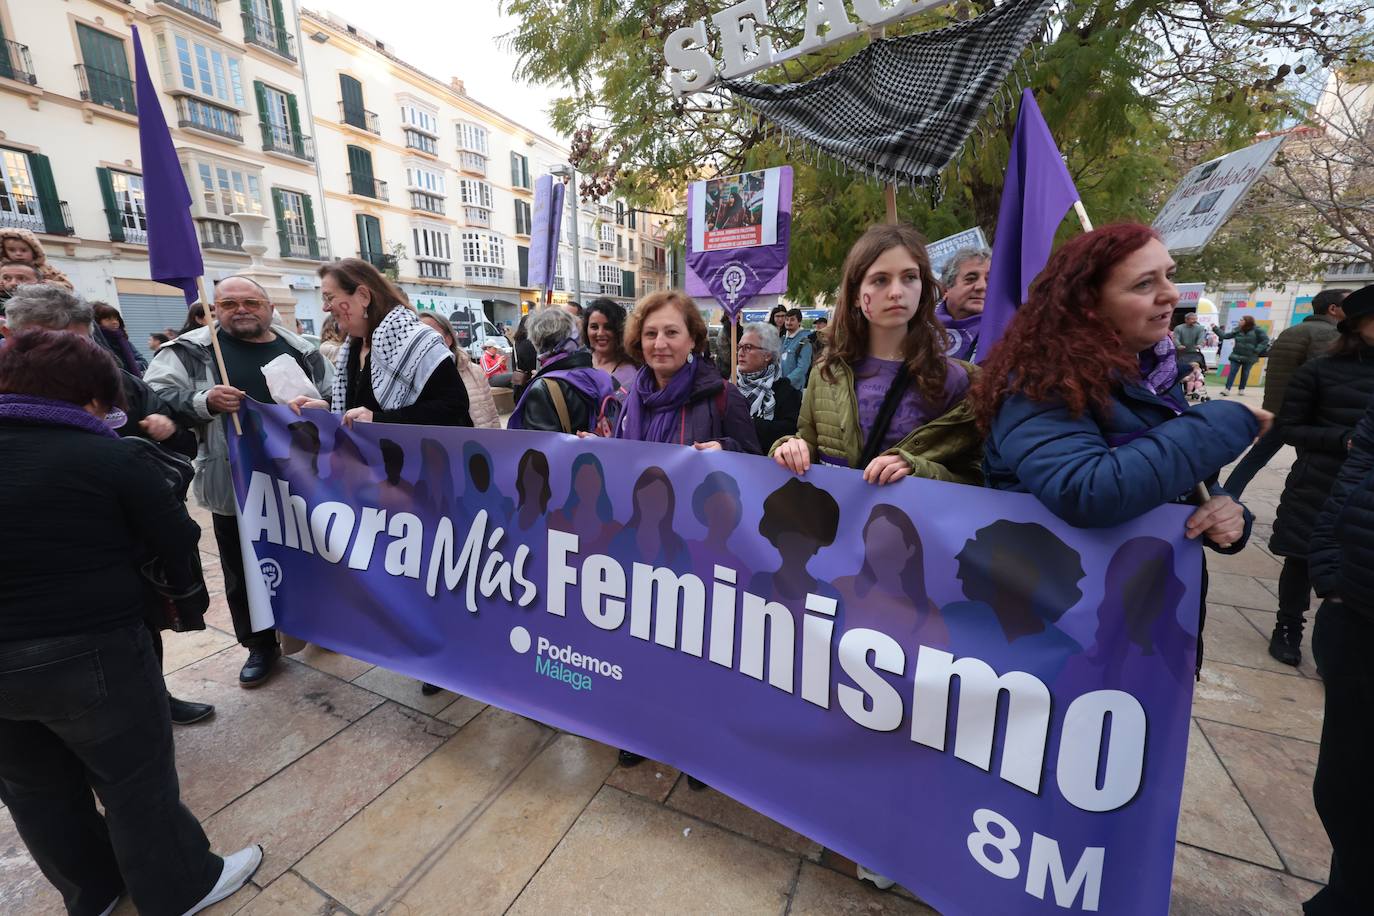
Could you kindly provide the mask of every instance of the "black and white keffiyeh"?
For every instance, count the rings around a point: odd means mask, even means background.
[[[396,306],[389,311],[373,333],[369,358],[372,389],[382,410],[393,410],[414,404],[435,368],[444,360],[454,358],[438,333],[418,319],[416,313],[403,306]],[[335,360],[335,372],[331,396],[331,411],[341,415],[345,409],[348,385],[347,372],[349,355],[353,339],[349,337],[340,347]]]
[[[930,184],[952,162],[1027,45],[1042,28],[1055,0],[1007,0],[983,15],[943,28],[873,43],[844,63],[804,83],[768,84],[744,80],[722,81],[738,100],[785,135],[810,144],[847,167],[893,183]]]
[[[738,373],[736,385],[739,391],[750,404],[750,413],[753,418],[770,420],[774,418],[776,402],[773,386],[782,377],[779,361],[775,358],[766,368],[754,373]]]

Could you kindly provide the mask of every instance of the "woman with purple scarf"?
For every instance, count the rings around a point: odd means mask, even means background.
[[[0,489],[0,548],[7,562],[0,580],[0,795],[30,853],[60,892],[70,913],[109,913],[127,892],[138,912],[146,914],[195,914],[239,890],[263,860],[256,844],[225,858],[215,855],[196,817],[180,802],[168,699],[151,637],[144,624],[145,590],[137,565],[145,546],[161,559],[170,579],[195,567],[200,531],[159,470],[140,451],[155,447],[137,438],[120,439],[109,425],[109,414],[123,405],[120,375],[112,358],[88,336],[52,331],[16,333],[0,351],[0,454],[4,455],[7,485]]]
[[[725,450],[759,454],[760,450],[748,404],[742,395],[705,358],[709,338],[706,325],[694,301],[681,291],[669,290],[648,295],[639,302],[631,315],[626,334],[626,348],[632,358],[643,364],[625,397],[624,409],[614,434],[618,438],[692,446],[701,451]]]

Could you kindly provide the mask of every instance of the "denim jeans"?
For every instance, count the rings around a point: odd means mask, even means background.
[[[1282,434],[1276,423],[1249,448],[1227,478],[1223,486],[1227,493],[1240,503],[1243,494],[1255,475],[1269,463],[1283,446]]]
[[[1239,390],[1244,391],[1246,387],[1248,374],[1251,366],[1241,362],[1232,357],[1228,361],[1231,371],[1228,373],[1225,388],[1228,392],[1234,384],[1239,378]]]
[[[1369,774],[1369,762],[1374,753],[1374,665],[1374,621],[1349,606],[1327,600],[1317,612],[1312,641],[1313,656],[1325,687],[1324,721],[1313,787],[1314,804],[1333,847],[1328,885],[1303,905],[1307,916],[1332,916],[1374,912],[1374,830],[1374,783]]]
[[[99,913],[126,888],[141,916],[179,916],[210,892],[223,869],[197,819],[180,801],[166,690],[145,625],[137,623],[106,632],[0,643],[0,799],[9,807],[18,831],[43,873],[62,894],[70,915],[89,916]],[[104,817],[97,811],[92,789],[105,807]]]

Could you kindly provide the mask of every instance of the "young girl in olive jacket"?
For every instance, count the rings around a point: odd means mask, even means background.
[[[885,485],[909,475],[981,486],[982,439],[965,398],[977,370],[972,364],[944,357],[946,340],[933,315],[937,291],[922,235],[910,225],[873,226],[857,241],[846,258],[830,347],[811,372],[804,395],[797,436],[780,439],[770,451],[779,465],[803,475],[814,462],[861,469],[866,482]]]

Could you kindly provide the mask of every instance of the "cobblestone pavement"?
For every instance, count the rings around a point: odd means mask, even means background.
[[[615,750],[448,692],[425,698],[414,680],[314,647],[286,661],[270,685],[248,692],[235,683],[245,653],[234,643],[208,517],[201,514],[203,550],[215,597],[206,632],[166,636],[166,680],[176,696],[217,704],[213,720],[175,731],[184,798],[222,852],[260,841],[267,856],[253,883],[208,913],[250,916],[341,913],[447,914],[568,912],[914,914],[934,912],[899,888],[884,893],[854,879],[854,864],[714,791],[692,792],[676,769],[649,761],[633,769],[618,768]],[[1196,693],[1175,871],[1174,914],[1293,914],[1324,878],[1330,849],[1313,808],[1310,790],[1321,724],[1322,688],[1309,658],[1297,670],[1274,662],[1266,652],[1281,564],[1264,549],[1291,452],[1287,450],[1253,482],[1247,501],[1260,520],[1250,546],[1236,557],[1209,556],[1211,580],[1206,663]],[[16,916],[62,913],[61,901],[31,862],[6,811],[0,808],[0,913]]]

